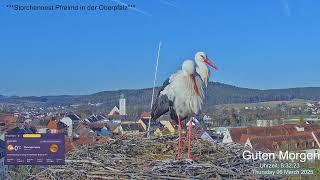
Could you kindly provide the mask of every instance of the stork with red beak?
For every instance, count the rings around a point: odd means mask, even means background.
[[[197,53],[196,60],[197,68],[192,60],[187,60],[183,62],[182,69],[178,71],[172,75],[165,81],[159,92],[155,101],[152,107],[151,118],[154,120],[158,119],[161,116],[169,111],[171,119],[176,121],[178,125],[179,136],[178,145],[178,159],[180,159],[181,153],[181,120],[186,120],[189,116],[191,120],[193,116],[199,113],[202,107],[204,94],[203,91],[203,86],[208,84],[209,76],[209,71],[205,64],[206,63],[214,67],[215,67],[208,57],[203,53]],[[188,139],[188,157],[190,160],[191,132],[191,128],[189,128]]]
[[[213,69],[218,70],[217,66],[212,62],[204,52],[197,52],[195,56],[195,61],[197,66],[196,69],[197,75],[198,73],[205,86],[206,87],[207,87],[210,76],[210,69],[209,71],[208,66],[211,66]]]
[[[205,87],[207,88],[209,79],[210,77],[210,71],[208,68],[208,66],[210,66],[214,69],[218,71],[218,69],[216,65],[212,62],[204,52],[197,52],[195,56],[196,68],[196,74],[198,78],[196,78],[196,81],[197,87],[201,87],[202,90],[204,86]],[[191,146],[192,128],[192,122],[193,118],[191,116],[190,119],[189,124],[187,137],[188,147],[188,159],[191,159]],[[202,96],[202,100],[204,97],[205,96]]]

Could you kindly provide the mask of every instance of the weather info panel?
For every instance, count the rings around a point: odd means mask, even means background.
[[[8,165],[63,165],[65,162],[64,136],[63,134],[62,134],[19,134],[14,135],[5,135],[6,145],[6,151],[5,164]]]

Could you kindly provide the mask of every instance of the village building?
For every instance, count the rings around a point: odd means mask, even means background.
[[[207,128],[208,127],[213,127],[215,122],[216,121],[213,121],[211,117],[208,115],[204,115],[203,117],[203,121]]]
[[[37,130],[31,127],[27,127],[23,125],[20,125],[16,127],[7,131],[6,134],[33,134],[37,132]]]
[[[101,127],[103,128],[99,128],[93,129],[97,134],[99,136],[107,137],[111,137],[112,136],[112,132],[110,128],[106,127]]]
[[[166,120],[161,120],[159,125],[154,130],[153,128],[153,132],[154,136],[159,137],[167,135],[173,135],[177,132],[176,131],[174,127],[170,121]]]
[[[289,136],[279,136],[257,137],[250,137],[246,140],[245,145],[253,149],[265,152],[274,152],[282,150],[283,151],[287,150],[292,151],[304,151],[317,150],[320,148],[319,147],[311,133],[307,133],[305,134],[301,134]]]
[[[65,152],[68,152],[73,151],[77,149],[76,145],[73,143],[73,139],[70,137],[66,137],[65,140]]]
[[[57,122],[55,120],[51,120],[51,122],[50,120],[47,126],[48,130],[47,133],[54,134],[55,134],[59,133],[58,128]]]
[[[138,123],[140,123],[146,132],[148,130],[149,122],[150,119],[150,129],[153,130],[158,127],[159,123],[156,121],[151,119],[151,112],[143,112],[140,116],[137,122]]]
[[[67,126],[67,136],[72,137],[73,131],[73,122],[71,118],[69,117],[64,117],[59,121],[63,123]]]
[[[148,131],[149,122],[150,120],[150,132],[153,132],[154,135],[158,137],[165,135],[171,135],[175,134],[175,129],[170,120],[163,120],[166,118],[162,117],[161,117],[159,121],[152,120],[151,117],[151,112],[143,112],[139,117],[137,123],[140,123],[144,130],[144,131]]]
[[[118,106],[114,106],[114,107],[110,112],[108,115],[113,115],[117,114],[121,116],[125,116],[127,115],[126,110],[126,100],[123,94],[121,94],[120,97],[119,101],[119,105]]]
[[[169,121],[168,121],[162,120],[164,121],[160,121],[160,122],[164,129],[168,131],[168,134],[173,135],[176,133],[175,129],[171,122]]]
[[[58,123],[57,121],[57,133],[59,134],[63,134],[68,135],[68,126],[65,124],[59,121]]]
[[[5,131],[0,131],[0,140],[5,140]]]
[[[86,119],[85,120],[85,121],[90,123],[99,122],[106,122],[111,121],[106,117],[102,116],[104,115],[99,115],[93,114]]]
[[[59,133],[58,126],[56,120],[55,120],[50,117],[51,118],[37,119],[30,121],[24,121],[24,126],[32,128],[36,130],[36,133],[44,134],[49,133],[56,134],[54,133]]]
[[[5,167],[4,163],[5,151],[6,146],[4,141],[2,140],[0,140],[0,179],[5,179]]]
[[[4,126],[4,125],[17,123],[17,117],[13,114],[1,114],[0,117],[0,126]]]
[[[279,125],[279,121],[278,119],[270,120],[263,119],[259,119],[257,120],[256,121],[256,126],[259,127],[263,127],[272,126]]]
[[[234,142],[237,143],[244,144],[246,140],[245,138],[249,136],[282,136],[288,136],[298,134],[304,134],[305,132],[309,132],[316,131],[320,130],[320,125],[314,124],[304,124],[301,128],[299,125],[295,124],[286,124],[284,125],[273,126],[267,127],[239,127],[229,128],[226,132],[223,139],[223,143],[230,143]]]
[[[118,124],[115,128],[113,128],[112,132],[114,133],[112,134],[119,135],[123,135],[123,129],[121,125],[122,124]]]
[[[228,128],[226,127],[213,127],[215,128],[211,128],[209,129],[215,132],[215,133],[221,135],[225,135],[228,130]]]
[[[120,115],[120,111],[118,107],[119,106],[114,106],[112,110],[110,111],[108,115],[110,115],[111,116],[112,115],[116,115],[114,114]]]
[[[75,131],[73,133],[73,137],[66,137],[65,140],[65,151],[67,152],[72,151],[84,145],[88,145],[89,146],[95,144],[105,144],[107,141],[107,139],[103,137],[97,136],[96,133],[91,130],[91,129],[80,124],[76,124],[74,128],[75,128]]]
[[[9,123],[11,124],[6,124],[0,125],[0,140],[3,140],[4,142],[5,138],[5,134],[10,130],[18,126],[17,125],[16,123]]]
[[[93,132],[94,131],[98,136],[108,137],[111,137],[113,134],[111,128],[107,125],[105,123],[97,122],[98,123],[93,123],[89,124],[89,126]]]
[[[154,136],[159,137],[163,136],[163,133],[161,129],[160,128],[156,128],[154,131]]]
[[[142,135],[146,132],[145,131],[141,123],[131,122],[127,121],[129,122],[124,122],[118,125],[117,128],[114,129],[114,134],[121,135],[126,135],[131,136],[131,135],[135,136],[138,135]]]
[[[35,128],[37,133],[45,134],[48,133],[48,125],[50,121],[51,120],[45,119],[39,119],[35,120],[31,121],[31,122],[30,126]]]
[[[145,132],[145,131],[141,125],[140,123],[132,123],[128,124],[121,124],[123,131],[123,135],[140,135],[141,133],[142,131],[142,133]]]
[[[201,135],[201,137],[200,138],[209,142],[210,144],[214,145],[218,142],[215,140],[214,140],[208,132],[204,131]]]
[[[123,116],[127,115],[126,110],[126,98],[125,100],[124,94],[121,94],[119,101],[119,114]]]
[[[69,117],[71,119],[73,124],[78,123],[81,121],[81,118],[76,114],[73,113],[66,116]]]
[[[291,151],[302,151],[310,153],[319,152],[320,148],[319,140],[320,136],[320,125],[314,124],[306,124],[302,125],[292,124],[285,124],[285,125],[261,127],[246,127],[230,128],[226,133],[223,140],[223,143],[237,143],[242,144],[255,150],[265,152],[275,152],[288,150]]]

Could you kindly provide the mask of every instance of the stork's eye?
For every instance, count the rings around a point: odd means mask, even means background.
[[[203,55],[199,55],[201,56],[203,61],[205,60],[205,57]]]

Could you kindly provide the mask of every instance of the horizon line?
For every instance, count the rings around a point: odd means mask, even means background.
[[[95,94],[103,92],[122,91],[135,90],[139,90],[152,89],[152,87],[142,87],[140,88],[125,88],[113,89],[97,91],[92,93],[84,94],[62,94],[36,95],[10,95],[0,94],[0,96],[9,97],[18,97],[22,98],[25,97],[38,97],[57,96],[86,96]],[[275,88],[265,89],[259,88],[247,87],[230,84],[222,82],[215,82],[209,81],[210,84],[215,83],[227,85],[232,86],[239,88],[240,88],[265,91],[270,90],[281,90],[288,89],[307,88],[320,88],[320,86],[303,86],[293,87]],[[156,88],[158,88],[162,86],[161,84],[160,86],[156,86]]]

